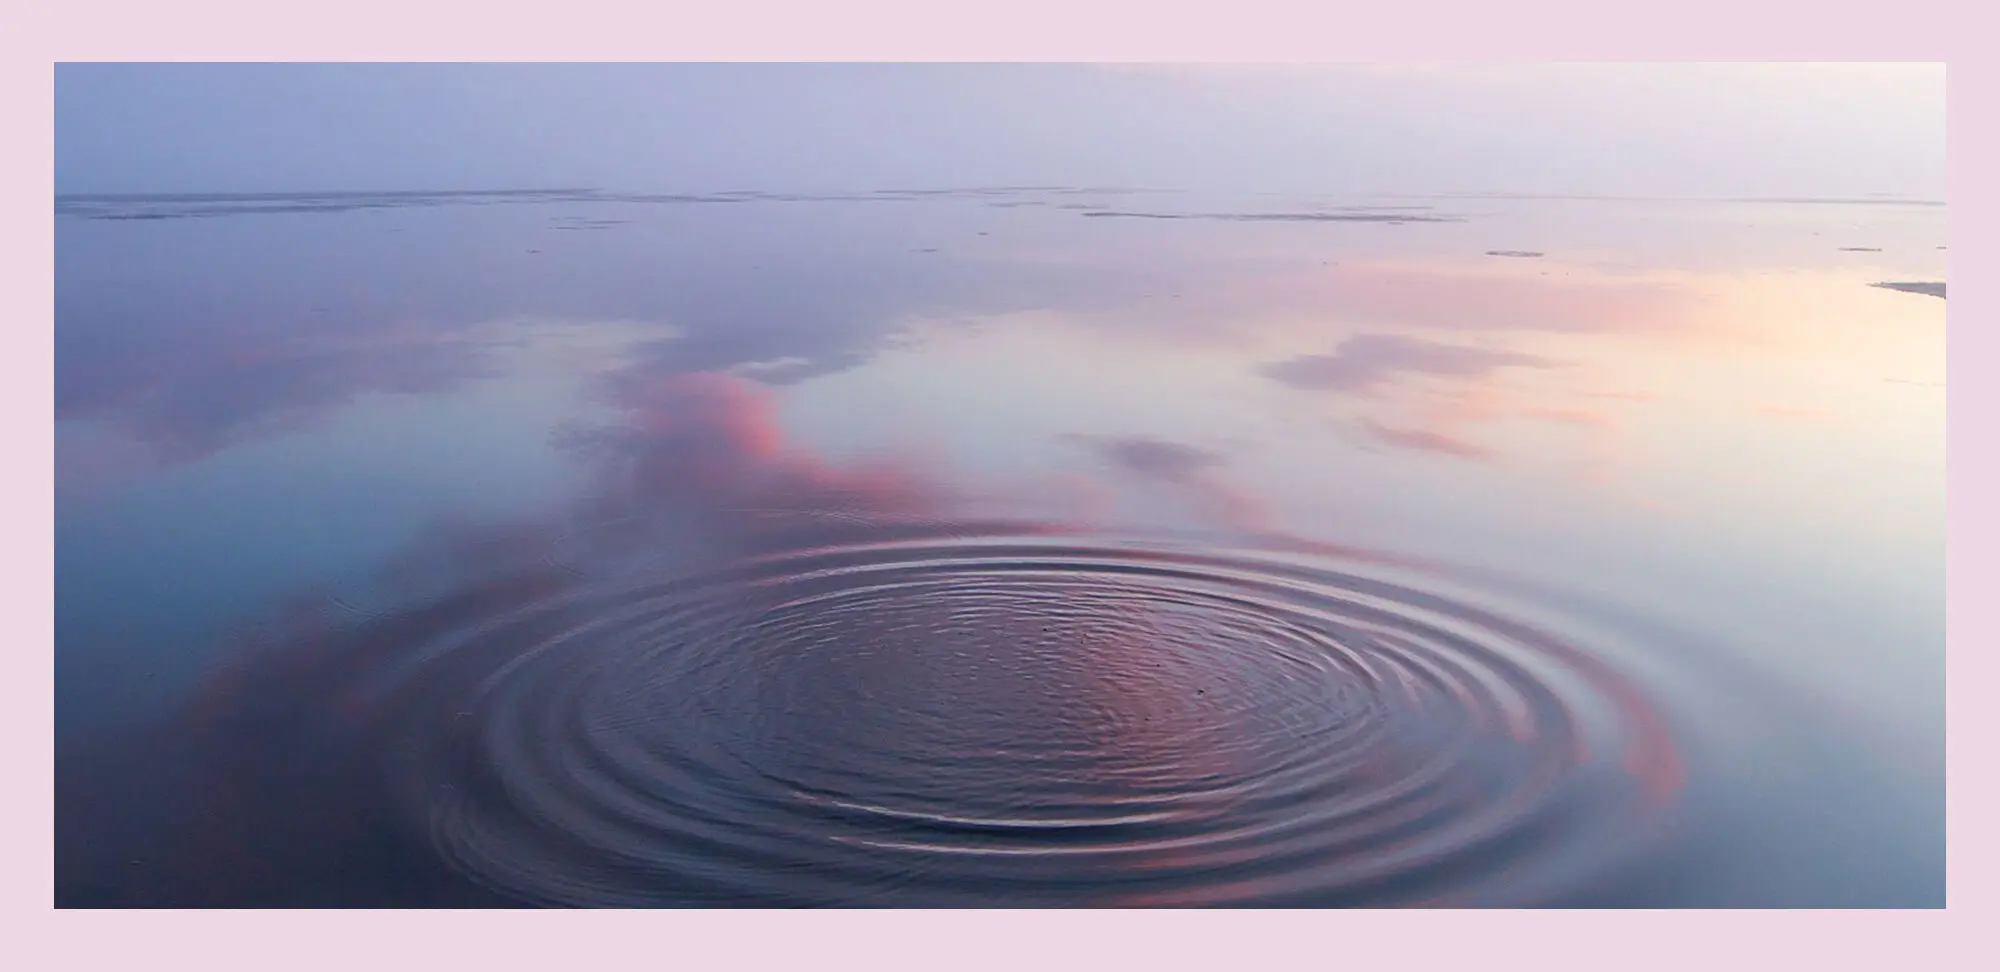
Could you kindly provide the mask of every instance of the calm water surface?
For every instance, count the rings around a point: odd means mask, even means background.
[[[1926,201],[1211,196],[1090,186],[835,194],[538,192],[87,198],[57,200],[57,905],[65,906],[1240,906],[1941,907],[1944,893],[1945,208]]]

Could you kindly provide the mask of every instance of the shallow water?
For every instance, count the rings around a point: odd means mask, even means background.
[[[1935,907],[1943,904],[1944,207],[1928,201],[1222,197],[1092,186],[823,194],[560,191],[58,199],[57,208],[57,905],[68,906],[1238,906]]]

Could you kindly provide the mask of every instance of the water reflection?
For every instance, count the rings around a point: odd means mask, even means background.
[[[1869,252],[1841,252],[1818,235],[1859,218],[1834,203],[1778,208],[1768,245],[1743,243],[1776,206],[1481,200],[1221,200],[1119,190],[1009,187],[945,192],[646,194],[582,191],[69,199],[58,205],[59,672],[58,902],[79,905],[1093,905],[1936,904],[1941,898],[1942,399],[1914,385],[1942,377],[1942,307],[1877,280],[1941,276],[1941,211],[1870,204]],[[140,716],[74,701],[142,666],[180,667],[190,688]],[[343,508],[378,544],[336,564],[301,508]],[[283,597],[228,573],[174,569],[195,553],[222,561],[287,564]],[[193,631],[148,656],[133,631]],[[545,472],[561,498],[508,488]]]
[[[340,598],[302,609],[204,691],[174,732],[153,740],[155,763],[191,767],[180,832],[146,834],[139,900],[119,900],[114,861],[71,870],[64,892],[79,903],[304,904],[516,902],[567,905],[969,905],[1532,903],[1594,872],[1645,838],[1677,788],[1679,758],[1659,716],[1613,669],[1549,633],[1335,565],[1332,549],[1233,553],[1120,541],[1084,525],[985,524],[951,518],[942,494],[911,469],[835,466],[783,440],[763,390],[726,375],[646,379],[643,371],[608,382],[622,420],[564,436],[600,470],[590,496],[565,522],[455,538],[457,556],[404,565],[390,589],[443,591],[435,599],[365,611]],[[1121,468],[1199,490],[1212,456],[1181,445],[1126,438],[1093,444]],[[129,777],[70,783],[68,801],[98,804]],[[64,847],[72,862],[115,847],[100,832]]]
[[[1361,335],[1345,340],[1332,354],[1305,356],[1267,366],[1263,372],[1273,379],[1297,388],[1346,392],[1366,392],[1402,374],[1433,375],[1466,378],[1481,377],[1502,368],[1547,367],[1554,363],[1541,357],[1502,350],[1450,345],[1395,335]]]
[[[1103,437],[1077,435],[1076,440],[1090,448],[1114,468],[1143,481],[1159,482],[1181,493],[1194,502],[1197,522],[1217,523],[1246,534],[1262,534],[1271,529],[1268,512],[1257,496],[1229,482],[1221,470],[1228,457],[1212,450],[1138,435]]]
[[[441,393],[484,373],[485,353],[508,339],[494,321],[576,322],[585,331],[616,321],[654,336],[630,349],[662,369],[690,372],[743,368],[765,383],[792,383],[861,364],[910,318],[932,313],[983,314],[1056,305],[1087,310],[1190,269],[1193,259],[1106,269],[996,249],[910,248],[909,233],[977,240],[960,211],[949,221],[871,218],[856,202],[1062,195],[1072,190],[976,190],[965,193],[904,192],[824,197],[753,193],[682,197],[574,192],[361,194],[68,199],[58,274],[58,420],[104,422],[172,461],[202,456],[252,436],[292,429],[365,393]],[[205,218],[198,233],[148,227],[91,228],[89,220]],[[617,227],[639,237],[600,243],[575,240],[566,230]],[[739,210],[665,204],[722,201],[761,207],[748,221]]]

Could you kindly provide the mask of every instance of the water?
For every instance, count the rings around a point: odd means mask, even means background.
[[[58,199],[57,206],[57,905],[65,906],[779,906],[1940,907],[1943,903],[1944,207],[1924,200],[1721,200],[1229,195],[1083,186],[696,194],[580,190]]]

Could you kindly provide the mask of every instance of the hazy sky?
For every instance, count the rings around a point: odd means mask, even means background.
[[[1049,184],[1287,192],[1485,191],[1687,195],[1853,196],[1873,193],[1945,197],[1945,72],[1942,65],[1596,65],[1271,67],[878,65],[440,65],[59,65],[56,77],[56,192],[65,193],[497,188],[740,189],[852,190],[1014,184]]]

